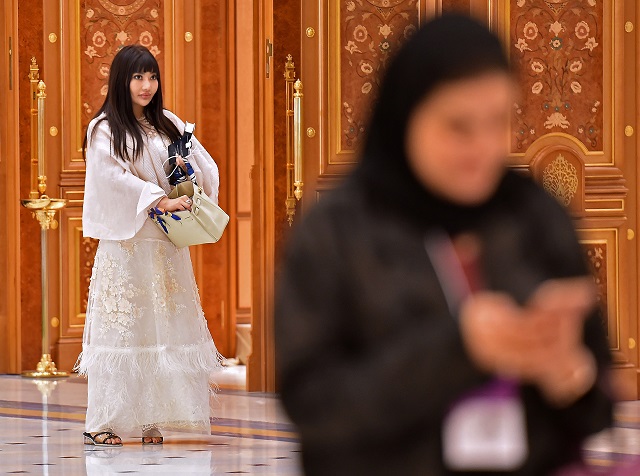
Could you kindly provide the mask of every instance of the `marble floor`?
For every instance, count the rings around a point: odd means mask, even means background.
[[[275,396],[266,394],[251,394],[222,387],[217,399],[217,418],[212,421],[212,436],[206,436],[183,433],[165,433],[165,445],[143,448],[138,439],[125,439],[123,448],[99,448],[82,445],[87,387],[84,378],[73,376],[65,380],[39,382],[15,376],[0,376],[0,474],[87,475],[137,474],[146,473],[173,475],[247,474],[266,475],[299,475],[299,452],[296,435],[292,426],[286,419]]]
[[[86,380],[76,376],[56,381],[36,381],[15,376],[0,376],[0,474],[83,475],[99,475],[152,473],[172,475],[211,474],[301,475],[296,432],[284,415],[275,395],[253,394],[227,388],[222,389],[218,398],[216,419],[212,421],[212,436],[204,436],[185,433],[167,433],[162,447],[142,447],[137,439],[126,440],[123,448],[97,448],[83,445],[81,435],[86,407]],[[616,426],[594,437],[585,444],[584,454],[593,474],[609,474],[616,465],[625,463],[640,454],[640,402],[626,402],[616,405]],[[640,475],[640,470],[623,471],[619,475]]]

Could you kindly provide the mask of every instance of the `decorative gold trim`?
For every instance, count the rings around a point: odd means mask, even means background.
[[[57,127],[53,126],[51,126],[49,130],[49,132],[50,136],[54,137],[57,136],[59,131],[58,131]]]
[[[632,137],[634,134],[634,129],[631,125],[627,125],[624,130],[625,136],[628,137]]]
[[[39,198],[38,187],[38,134],[37,123],[38,119],[37,98],[38,85],[40,77],[39,72],[39,67],[34,56],[31,59],[29,76],[30,84],[30,100],[31,104],[30,113],[31,143],[31,173],[30,182],[31,184],[29,196],[30,200]]]
[[[68,316],[67,328],[71,329],[76,328],[84,328],[84,324],[86,313],[82,312],[81,289],[83,285],[81,282],[81,268],[82,264],[81,259],[82,235],[82,220],[81,216],[70,216],[67,220],[69,241],[73,243],[73,252],[74,260],[70,260],[69,265],[69,274],[70,278],[68,282],[71,283],[69,287],[68,303],[69,309]],[[74,226],[73,222],[79,223]]]
[[[299,79],[294,83],[293,106],[293,142],[294,146],[293,150],[294,166],[294,195],[297,200],[301,200],[303,193],[303,146],[302,127],[303,109],[302,111],[303,85]]]
[[[62,378],[70,376],[68,372],[60,371],[57,370],[55,363],[52,359],[50,354],[42,354],[41,359],[38,363],[35,371],[30,371],[22,372],[22,376],[26,378]]]
[[[57,40],[57,35],[55,33],[51,33],[48,35],[48,39],[50,43],[55,43]]]
[[[67,159],[64,153],[61,158],[61,170],[77,170],[64,166],[75,164],[84,169],[84,161],[82,157],[82,145],[85,131],[82,126],[82,82],[74,80],[81,77],[82,71],[82,53],[80,37],[81,13],[81,0],[76,0],[71,6],[64,2],[60,3],[68,6],[68,10],[64,10],[68,20],[71,33],[65,43],[68,49],[68,71],[62,71],[65,91],[62,96],[69,99],[70,105],[68,120],[71,131],[68,135],[68,146],[71,153]],[[68,74],[69,78],[64,78],[64,74]]]
[[[192,32],[187,31],[184,35],[185,41],[188,43],[192,42],[194,38],[194,36]]]
[[[576,193],[578,188],[578,178],[577,171],[574,165],[567,161],[561,153],[554,160],[546,166],[543,172],[543,186],[545,190],[555,197],[566,207],[568,207]]]
[[[308,27],[306,30],[306,36],[309,38],[314,38],[315,36],[315,29],[311,27]]]
[[[293,102],[295,75],[295,64],[291,55],[289,54],[286,59],[284,68],[286,108],[286,168],[287,196],[285,202],[287,220],[290,227],[291,226],[296,212],[296,206],[297,202],[294,193],[294,170],[293,151],[294,147],[293,138],[294,134],[293,129],[293,121],[294,109]]]
[[[635,234],[634,230],[630,229],[627,229],[627,240],[631,241],[635,238]]]
[[[607,202],[614,203],[619,203],[619,206],[616,208],[612,207],[608,208],[588,208],[585,206],[585,211],[590,213],[605,212],[611,212],[613,211],[624,212],[625,208],[625,199],[610,199],[606,198],[604,199],[585,199],[585,204],[589,203],[593,204]]]
[[[625,24],[625,30],[627,33],[631,33],[634,29],[634,26],[633,22],[629,21],[628,20]]]

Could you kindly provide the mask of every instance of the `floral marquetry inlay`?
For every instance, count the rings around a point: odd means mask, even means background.
[[[342,102],[341,127],[341,150],[355,150],[362,140],[366,122],[371,112],[372,102],[379,89],[381,78],[393,53],[417,30],[419,23],[419,0],[340,0],[340,90]]]
[[[600,305],[604,320],[604,328],[609,329],[606,323],[608,310],[607,303],[607,243],[592,243],[582,244],[587,256],[587,261],[596,286],[598,304]]]
[[[511,0],[511,17],[510,46],[512,60],[518,69],[523,101],[514,105],[512,140],[512,152],[525,152],[529,145],[538,138],[550,132],[562,132],[576,137],[591,151],[603,150],[603,0]]]
[[[162,0],[86,0],[81,3],[81,39],[80,43],[81,53],[81,83],[82,127],[86,126],[102,104],[107,92],[107,82],[110,65],[116,53],[122,46],[130,44],[140,44],[148,48],[156,58],[162,69],[163,28]]]
[[[565,159],[562,155],[558,155],[558,157],[545,167],[543,173],[543,186],[547,192],[554,196],[566,207],[570,204],[578,189],[578,185],[579,181],[576,167]]]

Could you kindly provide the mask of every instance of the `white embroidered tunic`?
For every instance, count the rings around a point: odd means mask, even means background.
[[[91,276],[82,350],[77,366],[79,372],[87,376],[89,388],[86,431],[94,432],[108,428],[120,434],[139,434],[143,426],[154,425],[162,429],[191,430],[210,433],[211,373],[219,367],[219,356],[206,324],[194,276],[188,248],[178,249],[148,217],[147,211],[171,190],[162,165],[167,158],[168,140],[154,131],[146,134],[143,154],[133,162],[120,160],[114,156],[108,123],[97,118],[89,124],[83,222],[83,236],[100,239]],[[211,198],[217,201],[219,182],[218,167],[194,136],[191,161],[198,183]],[[183,131],[185,126],[172,112],[164,112]]]

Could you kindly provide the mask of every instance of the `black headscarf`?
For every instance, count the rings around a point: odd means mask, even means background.
[[[510,74],[509,65],[500,40],[484,26],[469,17],[457,15],[446,15],[426,23],[401,49],[388,68],[370,122],[361,160],[351,178],[365,187],[371,200],[378,206],[389,207],[395,212],[422,226],[438,226],[455,233],[471,225],[481,210],[497,199],[508,178],[503,179],[495,195],[487,203],[472,207],[459,206],[438,197],[424,187],[416,178],[410,168],[406,154],[405,143],[409,120],[416,107],[439,86],[449,82],[476,76],[489,71],[503,71]]]

